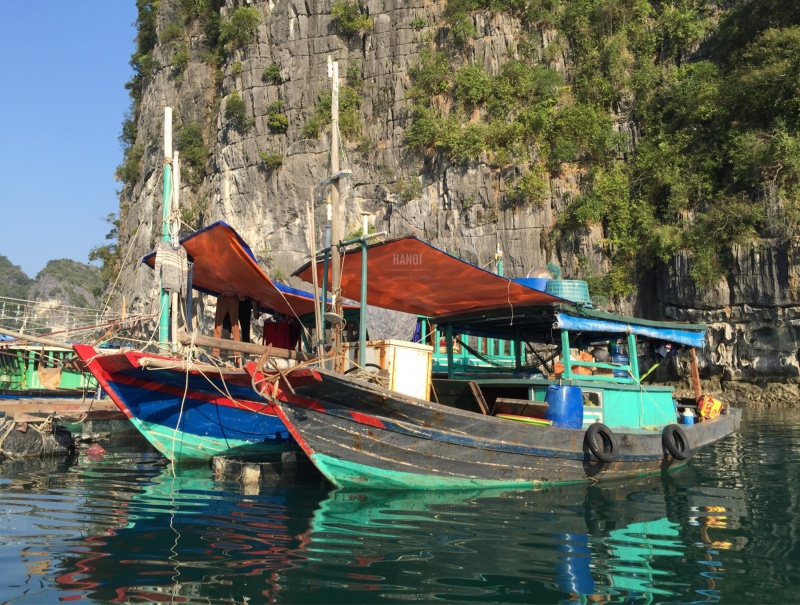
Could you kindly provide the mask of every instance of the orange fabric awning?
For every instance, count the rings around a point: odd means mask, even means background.
[[[569,302],[522,285],[461,260],[414,237],[410,236],[372,245],[368,249],[368,275],[367,304],[379,307],[436,318],[471,311],[515,306],[550,306]],[[361,300],[361,250],[347,253],[342,262],[342,295],[353,300]],[[294,273],[305,280],[312,281],[310,262]],[[322,274],[322,263],[317,263],[320,283]]]
[[[263,310],[276,311],[288,316],[302,316],[314,312],[313,294],[272,282],[256,261],[251,250],[234,229],[223,222],[217,222],[182,239],[181,243],[194,262],[193,277],[193,288],[216,296],[227,295],[242,299],[246,297],[258,301]],[[143,262],[153,268],[155,263],[155,252],[143,257]]]

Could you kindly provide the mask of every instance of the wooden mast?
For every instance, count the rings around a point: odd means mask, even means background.
[[[332,216],[331,227],[331,292],[333,299],[333,315],[339,319],[332,322],[332,347],[335,352],[341,347],[342,333],[341,268],[341,260],[339,245],[343,237],[342,221],[340,203],[339,132],[339,85],[338,62],[333,60],[328,56],[328,76],[332,79],[331,130],[331,177],[332,182],[331,195]]]
[[[691,372],[691,379],[695,400],[697,403],[702,396],[702,388],[699,371],[699,366],[697,358],[696,350],[693,346],[691,349],[691,362],[690,366]]]

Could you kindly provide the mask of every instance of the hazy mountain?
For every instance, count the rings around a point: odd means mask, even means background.
[[[0,255],[0,297],[28,300],[45,301],[56,300],[65,305],[86,308],[94,308],[98,306],[97,296],[101,288],[98,268],[88,264],[66,259],[51,260],[37,275],[35,279],[29,278],[20,267],[12,264],[7,257]]]
[[[27,276],[19,266],[13,264],[6,256],[0,255],[0,297],[25,299],[29,288],[33,284],[33,280]]]
[[[45,267],[37,275],[28,292],[29,299],[40,301],[57,300],[66,305],[85,308],[95,308],[99,305],[96,295],[101,291],[100,272],[98,268],[91,265],[67,259],[50,260]]]

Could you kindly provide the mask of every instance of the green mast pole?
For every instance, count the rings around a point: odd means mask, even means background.
[[[503,261],[503,253],[498,243],[497,250],[495,257],[496,263],[496,274],[500,276],[504,276]]]
[[[165,107],[164,124],[164,157],[163,190],[162,235],[162,242],[170,242],[169,227],[169,219],[171,203],[172,186],[171,179],[172,143],[172,107]],[[168,294],[163,287],[163,282],[160,282],[159,342],[159,351],[166,355],[170,349],[170,340],[169,327],[170,323],[169,310],[170,303]]]
[[[366,365],[366,343],[367,321],[367,252],[368,245],[367,243],[368,227],[368,213],[362,213],[363,220],[361,249],[362,255],[361,288],[360,313],[359,324],[359,344],[358,365],[363,369]]]

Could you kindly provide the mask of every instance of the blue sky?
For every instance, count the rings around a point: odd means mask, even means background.
[[[0,252],[32,278],[52,259],[65,258],[86,262],[91,248],[104,243],[110,226],[102,220],[110,213],[118,211],[118,184],[114,178],[115,167],[121,163],[122,151],[118,138],[131,101],[124,86],[133,74],[129,62],[134,49],[136,0],[0,0],[0,117],[2,121],[0,139]]]

